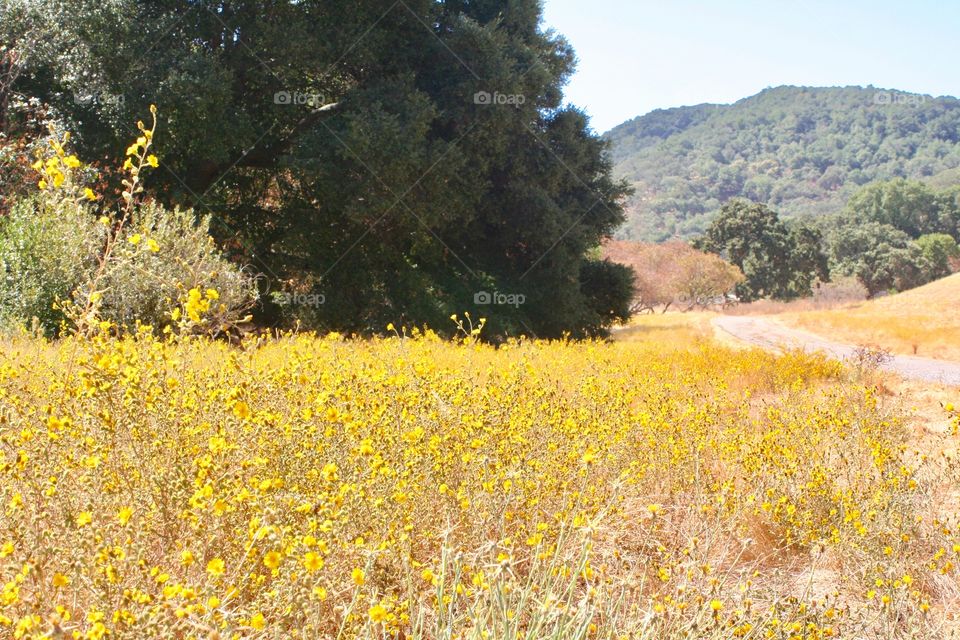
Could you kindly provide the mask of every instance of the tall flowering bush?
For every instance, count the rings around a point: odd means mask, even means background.
[[[233,330],[257,299],[254,277],[223,258],[208,234],[210,217],[197,217],[192,211],[175,209],[171,211],[144,197],[143,179],[147,170],[159,167],[159,158],[151,151],[156,127],[156,109],[151,107],[152,126],[138,122],[139,136],[126,150],[120,199],[114,206],[91,188],[97,172],[69,151],[70,135],[51,130],[47,143],[38,153],[32,168],[36,173],[38,193],[15,204],[9,216],[0,223],[0,302],[5,302],[0,317],[6,327],[33,326],[52,336],[67,329],[88,332],[104,323],[127,331],[142,323],[158,331],[216,334]],[[198,306],[194,301],[199,292],[206,304]]]

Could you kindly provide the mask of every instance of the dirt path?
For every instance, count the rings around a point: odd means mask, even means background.
[[[785,348],[800,348],[807,351],[822,351],[840,360],[846,360],[855,354],[856,346],[834,342],[821,336],[802,330],[786,326],[771,318],[756,316],[718,316],[712,321],[715,328],[732,336],[740,341],[771,350],[781,350]],[[881,367],[907,378],[956,386],[960,386],[960,363],[912,356],[896,355]]]

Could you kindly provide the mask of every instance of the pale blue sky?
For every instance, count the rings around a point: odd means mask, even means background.
[[[960,0],[816,0],[808,1],[764,0],[544,0],[546,25],[564,34],[578,52],[578,71],[565,91],[569,101],[588,110],[594,128],[601,132],[652,109],[708,102],[730,103],[768,87],[785,84],[817,86],[865,85],[936,95],[960,95]]]

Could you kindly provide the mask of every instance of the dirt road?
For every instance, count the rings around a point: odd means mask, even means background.
[[[713,324],[716,329],[746,343],[772,350],[799,348],[808,351],[822,351],[840,360],[846,360],[853,356],[857,347],[853,345],[838,343],[806,331],[786,326],[770,318],[755,316],[719,316],[713,319]],[[896,355],[881,367],[907,378],[951,385],[960,386],[960,363],[912,356]]]

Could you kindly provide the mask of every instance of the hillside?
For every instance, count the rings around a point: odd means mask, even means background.
[[[701,105],[654,111],[619,125],[607,133],[616,174],[630,181],[636,190],[628,204],[628,219],[619,234],[624,238],[659,241],[676,235],[688,237],[700,233],[711,215],[724,201],[737,196],[768,204],[787,216],[819,216],[839,210],[858,187],[871,181],[899,177],[928,180],[939,187],[957,183],[960,174],[960,100],[952,97],[932,97],[866,87],[818,88],[784,86],[770,89],[730,105]]]
[[[909,291],[832,310],[788,313],[781,316],[785,321],[839,341],[876,346],[900,353],[960,361],[960,325],[955,321],[960,315],[960,272]]]

